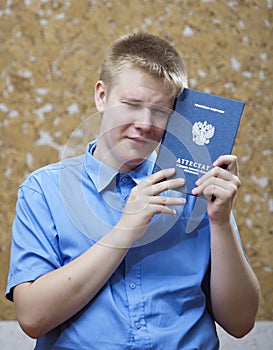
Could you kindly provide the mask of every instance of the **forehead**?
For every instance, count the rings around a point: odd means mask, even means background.
[[[175,92],[165,83],[163,79],[155,77],[141,69],[137,68],[124,68],[116,77],[115,81],[112,87],[111,91],[120,98],[129,99],[133,101],[144,102],[148,103],[157,104],[171,108],[173,104],[175,97]]]

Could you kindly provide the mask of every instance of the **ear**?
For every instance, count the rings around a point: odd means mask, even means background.
[[[96,107],[98,111],[99,112],[103,112],[105,108],[106,98],[106,88],[104,82],[101,80],[100,80],[96,83],[95,87],[94,96]]]

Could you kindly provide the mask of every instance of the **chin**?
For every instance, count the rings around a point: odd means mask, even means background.
[[[127,173],[133,170],[142,164],[147,158],[147,157],[145,158],[136,158],[128,160],[124,160],[121,166],[120,167],[120,171]]]
[[[120,152],[118,156],[116,153],[116,159],[118,159],[121,165],[122,163],[121,168],[127,167],[131,169],[131,170],[137,167],[143,163],[143,162],[149,158],[153,151],[154,151],[155,147],[144,147],[146,148],[141,150],[139,149],[135,149],[124,144],[122,146],[122,152]]]

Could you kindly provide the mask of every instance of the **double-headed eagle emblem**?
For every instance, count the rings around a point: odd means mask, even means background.
[[[215,128],[212,124],[208,124],[207,120],[203,122],[199,121],[197,122],[195,122],[192,128],[192,139],[194,143],[201,146],[209,144],[211,138],[214,136]]]

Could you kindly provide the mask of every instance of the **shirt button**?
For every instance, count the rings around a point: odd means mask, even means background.
[[[139,329],[141,328],[141,324],[138,322],[136,322],[135,325],[136,328]]]
[[[130,283],[130,287],[131,289],[135,289],[136,287],[135,283]]]
[[[125,183],[129,180],[128,179],[127,177],[123,177],[122,180],[123,183]]]

